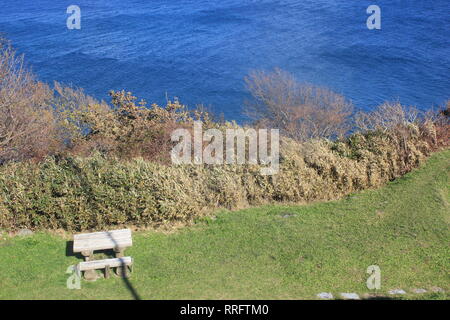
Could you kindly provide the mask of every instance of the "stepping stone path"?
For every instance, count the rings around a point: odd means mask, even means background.
[[[345,299],[354,300],[360,300],[360,298],[358,294],[354,293],[340,293],[340,296]]]
[[[320,293],[316,296],[322,299],[333,299],[333,295],[331,293],[323,292],[321,293]]]
[[[354,293],[340,293],[340,296],[345,299],[350,300],[360,300],[360,298],[358,294]],[[323,299],[334,299],[332,293],[324,292],[320,292],[322,293],[317,294],[317,297]],[[387,292],[391,295],[402,295],[407,293],[402,289],[392,289]],[[416,294],[422,294],[427,292],[427,289],[417,288],[416,289],[412,289],[411,291]],[[431,288],[431,291],[441,293],[445,292],[446,291],[441,288],[436,286]],[[367,297],[368,295],[366,294],[362,297]]]
[[[420,289],[413,289],[412,291],[417,294],[419,294],[426,293],[427,291],[427,290],[419,288]]]
[[[400,289],[394,289],[387,292],[392,295],[402,294],[406,294],[406,292],[404,290]]]

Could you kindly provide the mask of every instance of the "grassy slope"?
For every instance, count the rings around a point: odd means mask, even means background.
[[[448,293],[418,295],[414,297],[447,299],[450,286],[449,268],[450,212],[450,149],[431,156],[426,165],[381,189],[362,192],[339,201],[301,206],[268,206],[233,212],[220,212],[215,220],[204,220],[191,227],[170,235],[154,232],[137,232],[133,235],[135,245],[126,252],[135,258],[135,272],[129,281],[143,299],[291,299],[314,298],[318,292],[357,292],[361,294],[369,292],[365,284],[367,278],[366,269],[370,264],[380,265],[382,278],[380,295],[395,287],[403,289],[441,287]],[[132,298],[122,279],[100,279],[95,282],[82,281],[82,290],[69,290],[65,288],[67,267],[81,260],[73,256],[65,257],[66,240],[54,235],[40,233],[29,237],[0,239],[0,298],[21,298],[92,299]]]

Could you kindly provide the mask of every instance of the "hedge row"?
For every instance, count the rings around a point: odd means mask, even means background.
[[[436,146],[435,130],[433,125],[421,126],[410,125],[401,129],[387,132],[373,132],[353,135],[342,141],[316,140],[301,144],[286,139],[282,140],[280,170],[276,176],[261,176],[259,166],[244,165],[204,166],[189,165],[167,166],[138,159],[123,161],[96,156],[88,158],[53,157],[39,163],[25,162],[8,164],[0,168],[0,228],[10,230],[22,228],[41,229],[64,229],[70,231],[99,230],[116,226],[131,225],[138,227],[154,226],[177,221],[187,222],[196,217],[207,214],[220,207],[234,209],[252,205],[277,202],[303,202],[335,199],[356,191],[381,185],[418,166]]]

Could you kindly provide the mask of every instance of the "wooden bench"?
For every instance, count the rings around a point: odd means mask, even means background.
[[[80,253],[84,256],[85,262],[80,262],[77,266],[77,272],[84,271],[84,276],[86,280],[93,280],[97,279],[96,269],[105,269],[105,278],[109,278],[110,274],[110,268],[116,268],[116,274],[123,277],[128,277],[128,267],[132,272],[133,259],[130,257],[125,257],[124,254],[125,249],[132,246],[131,229],[123,229],[121,230],[117,230],[102,232],[87,233],[74,235],[73,250],[74,253]],[[94,251],[101,250],[107,250],[109,249],[114,250],[116,258],[98,260],[94,260]]]

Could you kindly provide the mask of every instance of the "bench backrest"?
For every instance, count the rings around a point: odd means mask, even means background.
[[[109,249],[123,249],[132,246],[131,229],[123,229],[121,230],[116,230],[103,232],[99,232],[80,234],[74,235],[73,253],[74,252],[91,251]]]

